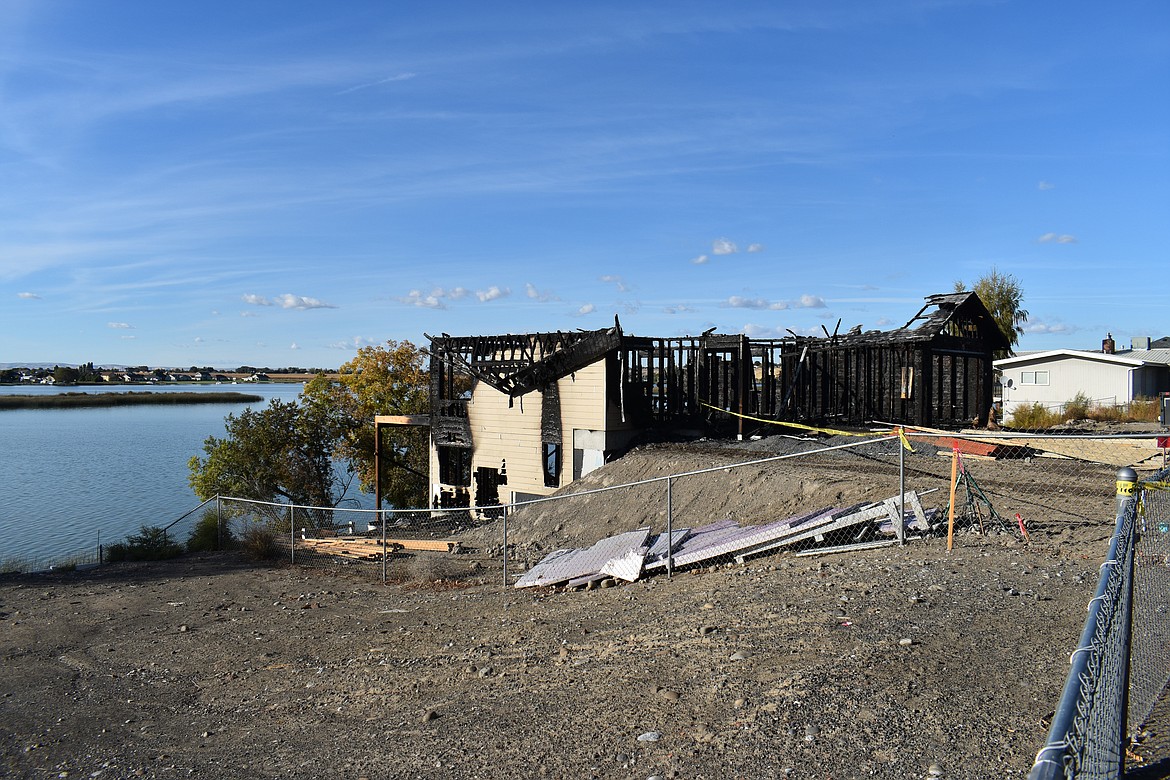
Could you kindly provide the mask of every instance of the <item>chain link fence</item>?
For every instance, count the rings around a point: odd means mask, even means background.
[[[1033,533],[1057,541],[1077,528],[1097,529],[1114,512],[1107,486],[1119,466],[1134,466],[1148,475],[1165,462],[1154,435],[1098,436],[945,433],[915,430],[862,436],[833,433],[821,437],[774,435],[746,441],[648,445],[546,497],[522,496],[512,503],[469,509],[380,510],[292,506],[221,497],[167,527],[177,540],[191,536],[204,513],[221,517],[217,542],[243,544],[258,552],[308,566],[350,567],[384,579],[475,579],[507,585],[593,587],[694,568],[723,566],[781,552],[808,555],[907,543],[926,536],[945,536],[953,546],[972,534],[1003,536],[1006,543],[1025,543]],[[617,577],[604,565],[625,555],[630,559]]]
[[[1094,598],[1090,602],[1082,635],[1070,658],[1070,672],[1045,746],[1039,751],[1029,780],[1117,778],[1124,773],[1128,746],[1162,695],[1170,674],[1170,620],[1166,617],[1170,599],[1170,511],[1165,494],[1167,470],[1142,479],[1136,470],[1127,467],[1118,471],[1116,525]]]

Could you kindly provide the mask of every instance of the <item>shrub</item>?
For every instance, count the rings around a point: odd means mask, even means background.
[[[169,539],[165,530],[160,527],[143,525],[138,534],[131,535],[123,542],[110,545],[105,550],[106,562],[135,561],[150,561],[174,558],[183,553],[183,547]]]
[[[1128,418],[1135,421],[1150,422],[1158,422],[1159,420],[1161,411],[1159,399],[1153,398],[1137,398],[1132,401],[1129,407]]]
[[[283,553],[277,543],[277,533],[271,526],[256,524],[248,527],[243,534],[240,544],[240,548],[245,555],[255,560],[275,560],[282,557]]]
[[[221,520],[220,516],[215,510],[211,509],[203,514],[193,529],[187,541],[187,549],[192,552],[199,551],[213,551],[232,548],[235,542],[225,518]]]
[[[1065,420],[1069,421],[1089,419],[1093,407],[1092,400],[1082,392],[1078,392],[1074,397],[1067,402],[1064,407],[1063,416]]]
[[[1009,427],[1022,429],[1035,430],[1050,428],[1063,421],[1061,415],[1051,411],[1039,403],[1034,403],[1030,405],[1019,405],[1012,412],[1009,423]]]

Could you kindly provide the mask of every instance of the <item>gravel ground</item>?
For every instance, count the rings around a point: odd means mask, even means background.
[[[913,540],[908,545],[815,558],[785,554],[581,592],[503,590],[496,572],[470,556],[418,556],[387,586],[356,570],[257,566],[229,554],[190,556],[164,564],[122,564],[89,571],[0,577],[0,763],[6,777],[411,778],[964,778],[1023,777],[1046,734],[1112,527],[1108,481],[1098,523],[1084,520],[1098,505],[1038,518],[1030,545],[1002,535],[962,535],[951,553],[942,539]],[[806,466],[716,473],[678,486],[681,517],[765,519],[798,507],[888,495],[897,474],[881,463],[826,459]],[[619,499],[616,491],[567,508],[543,508],[511,520],[522,555],[659,520],[658,493]],[[625,481],[629,476],[744,459],[738,450],[661,445],[609,465],[572,489]],[[923,474],[949,470],[943,458],[920,454]]]

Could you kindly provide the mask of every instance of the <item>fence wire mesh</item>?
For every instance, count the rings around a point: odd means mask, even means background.
[[[805,554],[896,544],[924,536],[946,536],[956,545],[968,534],[1000,536],[1006,544],[1023,543],[1033,532],[1058,541],[1080,527],[1099,528],[1114,511],[1108,486],[1118,466],[1134,465],[1148,474],[1163,463],[1154,435],[1119,436],[984,434],[909,431],[904,439],[886,432],[865,438],[842,435],[823,437],[774,435],[747,441],[647,445],[547,497],[519,495],[513,503],[470,509],[373,510],[301,507],[220,498],[227,539],[259,543],[269,535],[280,556],[306,566],[354,567],[384,578],[481,579],[507,584],[597,586],[615,578],[601,569],[560,580],[527,574],[554,554],[594,548],[599,555],[625,544],[648,549],[636,576],[671,574],[677,570],[733,564],[783,551]],[[170,532],[180,538],[199,521],[193,512]]]
[[[1170,623],[1167,619],[1168,549],[1166,535],[1170,533],[1170,515],[1164,494],[1166,470],[1143,478],[1128,468],[1118,472],[1118,493],[1115,531],[1080,641],[1071,656],[1071,668],[1045,747],[1041,749],[1029,777],[1033,780],[1062,777],[1083,780],[1120,777],[1124,770],[1128,745],[1163,694],[1170,671],[1167,641],[1170,637]]]
[[[1132,646],[1130,675],[1129,726],[1132,733],[1147,721],[1170,681],[1170,491],[1148,489],[1142,492],[1139,519],[1140,532],[1137,540],[1134,579]],[[1170,472],[1162,472],[1155,480],[1163,481],[1170,477]]]

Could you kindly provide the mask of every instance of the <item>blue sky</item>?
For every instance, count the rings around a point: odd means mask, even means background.
[[[0,12],[0,362],[83,362],[180,366],[338,366],[366,344],[446,332],[453,335],[603,327],[619,316],[626,331],[643,335],[696,334],[710,327],[761,336],[849,327],[888,328],[906,323],[928,295],[974,280],[994,266],[1019,278],[1031,316],[1020,349],[1099,346],[1102,337],[1170,336],[1166,253],[1170,180],[1170,3],[926,1],[714,3],[208,2],[5,0]]]

